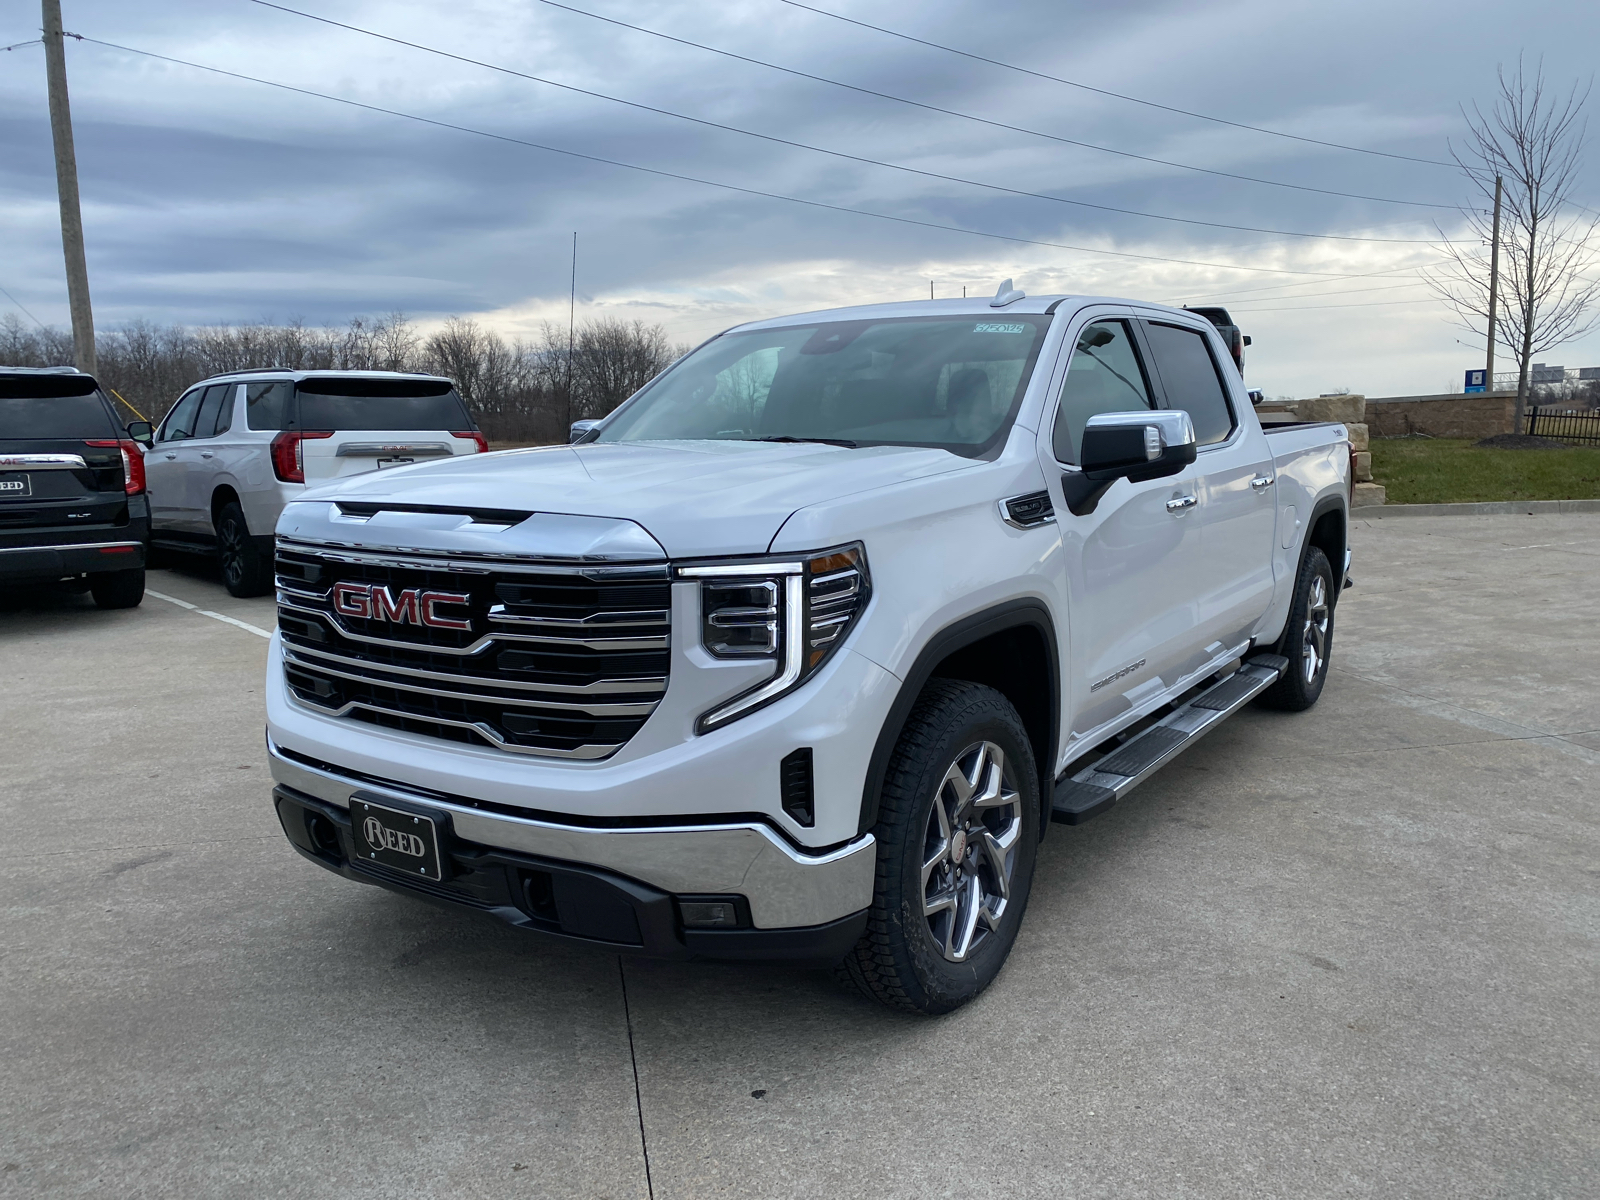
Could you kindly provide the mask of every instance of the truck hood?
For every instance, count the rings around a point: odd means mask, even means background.
[[[903,447],[844,448],[818,444],[781,444],[727,441],[685,442],[544,447],[466,456],[344,479],[306,492],[304,500],[515,510],[636,522],[672,557],[764,553],[786,519],[800,508],[904,481],[964,469],[973,463],[943,450]]]

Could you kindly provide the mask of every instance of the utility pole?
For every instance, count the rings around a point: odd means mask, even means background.
[[[77,173],[67,84],[60,0],[41,0],[50,120],[54,148],[63,245],[76,363],[78,370],[93,374],[96,368],[93,321],[84,248]]]
[[[1492,225],[1491,254],[1491,274],[1488,307],[1488,336],[1485,387],[1486,392],[1494,392],[1494,362],[1497,327],[1498,267],[1503,178],[1497,174],[1496,180],[1495,199]]]

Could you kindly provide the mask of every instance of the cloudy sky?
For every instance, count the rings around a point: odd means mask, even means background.
[[[67,44],[96,324],[105,329],[138,317],[194,324],[300,318],[315,324],[399,309],[424,322],[468,314],[511,336],[566,315],[572,232],[578,232],[578,314],[645,318],[687,342],[746,319],[845,304],[988,292],[1006,275],[1032,293],[1071,292],[1228,304],[1256,340],[1247,377],[1274,396],[1350,389],[1377,395],[1443,390],[1482,355],[1417,278],[1437,258],[1435,222],[1454,235],[1470,193],[1456,170],[1412,159],[1444,160],[1464,129],[1459,106],[1492,98],[1496,66],[1524,52],[1562,86],[1591,74],[1600,5],[1552,0],[1528,29],[1518,2],[1129,2],[1058,0],[805,0],[815,8],[1081,84],[1217,118],[1385,154],[1338,149],[1189,116],[977,61],[779,0],[450,0],[288,0],[288,7],[549,81],[539,82],[241,0],[63,0],[65,28],[94,40]],[[0,308],[68,324],[41,53],[35,44],[0,53],[0,289]],[[0,0],[0,46],[37,37],[40,9],[34,0]],[[1570,366],[1600,364],[1600,333],[1546,356]],[[150,57],[155,54],[372,106],[365,108]],[[1579,200],[1600,209],[1600,161],[1590,161]]]

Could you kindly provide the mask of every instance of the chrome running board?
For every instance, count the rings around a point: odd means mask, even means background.
[[[1235,672],[1198,695],[1105,756],[1055,784],[1051,820],[1070,825],[1081,824],[1105,812],[1146,779],[1275,682],[1289,666],[1287,658],[1264,653],[1250,659]]]

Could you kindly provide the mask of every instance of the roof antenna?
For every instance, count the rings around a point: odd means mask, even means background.
[[[990,303],[991,307],[1000,308],[1025,298],[1027,293],[1015,288],[1012,278],[1007,278],[1000,285]]]

